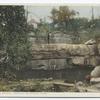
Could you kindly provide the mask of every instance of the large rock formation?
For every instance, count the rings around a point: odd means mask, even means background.
[[[97,48],[99,52],[98,56],[97,54],[96,56],[96,49],[95,45],[78,44],[43,44],[35,45],[35,43],[32,47],[32,54],[33,60],[40,60],[55,59],[66,59],[67,61],[67,63],[74,65],[90,65],[94,66],[98,65],[100,60],[100,55],[99,57],[100,52],[99,47]]]

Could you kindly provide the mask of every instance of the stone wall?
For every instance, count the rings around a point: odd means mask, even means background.
[[[67,67],[67,68],[71,66],[72,65],[89,66],[93,66],[93,67],[99,64],[100,60],[100,59],[99,55],[94,55],[96,54],[95,50],[95,46],[93,45],[93,39],[92,42],[90,40],[84,44],[72,44],[72,38],[71,33],[66,33],[58,31],[54,31],[54,32],[47,33],[43,33],[36,35],[35,33],[31,33],[29,39],[33,45],[32,48],[32,54],[33,58],[31,62],[30,60],[30,64],[27,65],[32,66],[33,69],[62,69]],[[100,53],[100,46],[98,46],[98,49]],[[49,39],[49,45],[47,44],[48,42],[48,37]],[[91,45],[87,45],[89,44]]]
[[[100,64],[100,44],[98,47],[99,54],[97,56],[95,49],[95,45],[93,44],[94,45],[78,44],[43,44],[35,45],[35,43],[32,47],[32,52],[33,62],[35,62],[35,60],[39,60],[37,62],[39,61],[38,65],[41,61],[41,63],[43,62],[45,63],[39,65],[47,66],[49,65],[48,69],[49,67],[50,69],[50,67],[54,69],[57,68],[59,69],[60,68],[56,66],[60,66],[61,70],[64,67],[68,67],[72,65],[87,66],[87,65],[90,66],[94,66],[94,67]],[[33,65],[35,65],[34,63]]]

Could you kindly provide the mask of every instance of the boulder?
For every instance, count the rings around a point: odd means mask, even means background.
[[[96,66],[92,72],[91,73],[91,77],[95,78],[100,77],[100,66]]]
[[[91,78],[90,83],[95,84],[100,83],[100,78],[100,77],[96,78]],[[99,85],[99,90],[100,88],[100,84]]]
[[[96,44],[96,41],[93,39],[91,39],[85,42],[86,45],[91,45]]]

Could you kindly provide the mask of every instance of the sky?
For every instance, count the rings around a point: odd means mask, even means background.
[[[56,6],[29,6],[25,7],[28,8],[29,15],[28,15],[30,20],[30,18],[35,18],[37,20],[41,18],[45,18],[47,20],[45,21],[50,21],[49,17],[48,16],[52,15],[50,13],[53,8],[59,8]],[[92,14],[92,7],[90,6],[69,6],[69,8],[79,12],[79,17],[84,17],[91,18]],[[100,6],[93,6],[94,10],[94,16],[95,18],[100,17]]]

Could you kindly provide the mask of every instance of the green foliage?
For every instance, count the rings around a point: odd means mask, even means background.
[[[70,10],[68,6],[60,6],[59,9],[53,8],[51,12],[51,16],[52,15],[50,18],[52,19],[54,25],[57,24],[59,28],[63,28],[64,26],[64,30],[65,28],[66,30],[71,23],[70,22],[70,20],[74,18],[74,16],[75,16],[79,13],[73,10]]]
[[[0,40],[3,46],[7,53],[7,55],[9,59],[9,63],[6,65],[9,67],[14,67],[18,69],[25,66],[29,58],[29,46],[30,46],[28,42],[28,37],[27,22],[25,17],[25,13],[24,6],[0,6],[0,38],[1,36]]]
[[[53,8],[51,12],[51,17],[50,17],[52,20],[51,27],[52,25],[52,30],[55,31],[63,31],[67,33],[72,33],[71,36],[72,34],[72,39],[73,43],[83,43],[88,40],[92,38],[95,38],[95,35],[100,34],[99,30],[100,31],[99,27],[100,29],[100,18],[92,20],[87,19],[89,18],[79,17],[77,16],[76,18],[75,16],[80,14],[76,11],[72,10],[67,6],[61,6],[57,9],[58,8]]]

